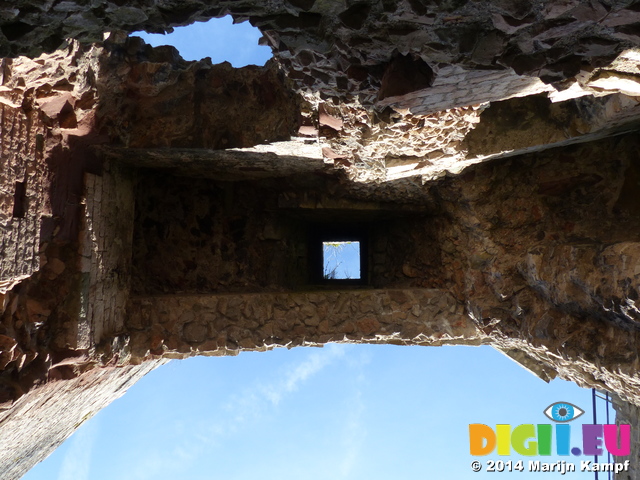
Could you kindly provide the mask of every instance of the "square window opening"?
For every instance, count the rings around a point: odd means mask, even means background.
[[[343,241],[324,241],[322,254],[323,256],[323,280],[361,280],[361,275],[360,242],[355,240],[347,240]]]
[[[26,213],[26,205],[27,201],[26,196],[26,182],[15,182],[15,188],[13,210],[13,218],[24,218]]]

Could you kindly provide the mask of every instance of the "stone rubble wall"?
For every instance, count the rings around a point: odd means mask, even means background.
[[[87,173],[85,177],[85,212],[84,223],[81,233],[83,239],[81,247],[80,270],[83,277],[82,286],[85,290],[82,300],[81,313],[78,320],[84,328],[84,336],[80,347],[87,349],[102,341],[103,337],[110,338],[116,333],[122,331],[124,324],[124,311],[130,288],[134,210],[133,177],[126,167],[106,164],[100,176]]]
[[[637,404],[640,390],[636,372],[640,362],[635,345],[640,341],[635,303],[640,289],[640,279],[636,271],[638,244],[637,197],[631,193],[636,178],[637,138],[635,134],[476,166],[448,182],[442,179],[438,191],[451,218],[451,224],[441,229],[444,270],[449,277],[454,295],[466,303],[467,311],[503,350],[517,349],[555,370],[559,376],[582,385],[615,391],[620,397]]]
[[[299,86],[331,97],[357,95],[367,104],[375,103],[383,78],[388,83],[407,83],[405,76],[397,64],[413,63],[437,77],[442,65],[456,65],[478,70],[511,68],[517,73],[539,77],[547,83],[558,82],[609,63],[622,51],[640,43],[636,25],[640,19],[640,13],[636,3],[595,0],[588,3],[576,1],[488,1],[449,0],[442,2],[426,2],[422,0],[365,0],[355,3],[297,0],[262,2],[250,0],[192,1],[187,3],[164,0],[152,3],[139,0],[122,5],[106,1],[88,2],[84,0],[46,3],[23,0],[0,9],[0,56],[38,55],[43,51],[51,52],[60,46],[66,37],[88,42],[100,41],[104,32],[113,30],[163,32],[176,26],[232,14],[237,21],[248,20],[264,32],[264,41],[273,48],[280,62]],[[409,81],[406,89],[416,88]],[[403,55],[406,61],[396,61]]]
[[[122,316],[130,280],[130,247],[133,224],[133,177],[107,165],[96,155],[95,146],[125,141],[118,135],[122,124],[110,121],[109,111],[123,121],[135,121],[129,114],[138,110],[135,103],[124,108],[121,97],[132,69],[150,82],[146,93],[149,99],[158,94],[158,104],[167,111],[166,99],[159,94],[163,86],[176,93],[175,87],[198,90],[193,81],[199,68],[210,73],[210,82],[231,75],[237,88],[254,87],[254,101],[235,112],[242,117],[249,109],[263,113],[255,115],[256,122],[264,121],[264,128],[255,122],[252,135],[241,138],[237,146],[244,146],[286,135],[297,128],[295,109],[297,98],[276,68],[234,70],[226,64],[217,69],[197,62],[185,62],[171,51],[148,49],[152,67],[170,71],[168,84],[143,76],[150,59],[135,49],[146,47],[139,41],[134,41],[127,67],[118,70],[125,51],[116,36],[106,45],[83,45],[71,40],[62,50],[35,58],[6,59],[2,61],[0,95],[0,138],[3,163],[0,167],[0,232],[0,267],[0,410],[8,409],[23,395],[50,381],[74,378],[96,365],[91,353],[96,343],[109,341],[122,330]],[[224,112],[225,101],[238,104],[240,95],[220,87],[214,103],[203,102],[203,108]],[[214,139],[216,128],[212,121],[239,131],[253,125],[219,116],[202,122]],[[14,218],[14,199],[16,182],[25,182],[24,218]],[[147,124],[155,133],[164,131],[160,125]],[[186,70],[192,81],[178,82]],[[155,111],[153,118],[162,120],[162,116]],[[141,86],[132,81],[132,90]],[[194,105],[183,105],[188,111]]]
[[[129,38],[120,34],[112,34],[104,43],[104,53],[101,58],[101,71],[99,75],[99,93],[106,100],[97,107],[98,129],[109,137],[111,144],[121,144],[129,148],[190,148],[221,149],[250,147],[262,143],[285,140],[297,132],[299,121],[299,99],[288,79],[273,61],[262,67],[251,65],[235,69],[228,62],[212,65],[210,59],[198,61],[183,61],[175,48],[166,46],[153,48],[137,37]]]
[[[320,121],[314,119],[319,125],[318,138],[326,157],[338,168],[344,168],[353,182],[367,184],[385,182],[417,175],[416,169],[434,168],[445,161],[452,163],[464,158],[463,140],[475,128],[486,105],[454,108],[426,115],[413,115],[409,113],[391,113],[379,114],[359,106],[345,105],[333,105],[329,103],[313,101],[315,112],[322,110],[330,112],[331,116],[341,122],[340,130],[324,127]],[[316,112],[311,117],[319,117]]]
[[[70,154],[70,145],[78,146],[91,129],[95,91],[91,79],[97,68],[95,49],[71,42],[64,50],[34,59],[22,58],[2,61],[2,85],[0,94],[3,112],[2,135],[2,167],[3,193],[15,191],[12,182],[25,181],[24,218],[11,220],[1,226],[21,225],[24,230],[29,225],[29,238],[22,238],[17,242],[10,229],[8,236],[3,236],[2,275],[13,274],[3,268],[7,258],[15,261],[11,269],[30,275],[1,296],[0,311],[0,411],[7,409],[25,393],[50,379],[63,377],[74,368],[57,364],[65,357],[75,358],[76,364],[87,365],[87,359],[74,350],[78,341],[77,302],[77,225],[82,183],[78,179],[79,167],[86,159],[81,147],[75,155]],[[22,251],[22,258],[14,252]]]
[[[11,100],[0,97],[0,156],[3,160],[0,164],[0,232],[2,239],[0,246],[0,297],[20,281],[30,276],[40,268],[40,218],[49,213],[46,191],[48,180],[41,172],[46,171],[43,152],[45,128],[37,113],[32,110],[26,112],[18,105],[8,105],[2,102]]]
[[[305,233],[300,223],[277,213],[278,195],[273,193],[274,185],[283,185],[290,180],[279,178],[257,182],[220,182],[208,179],[179,178],[142,169],[136,189],[136,212],[134,228],[132,287],[137,294],[192,293],[275,290],[289,289],[306,282],[307,265]]]
[[[615,480],[634,480],[640,477],[640,407],[623,401],[618,396],[612,395],[611,400],[616,416],[616,424],[627,424],[631,425],[631,454],[627,457],[615,457],[615,461],[622,463],[628,459],[630,462],[630,466],[628,471],[619,473],[615,475]]]
[[[640,122],[640,97],[616,93],[597,97],[589,95],[554,103],[545,93],[491,103],[450,109],[425,115],[414,114],[412,110],[396,105],[393,112],[384,115],[348,105],[335,106],[316,101],[316,108],[328,111],[340,124],[339,130],[324,127],[319,121],[318,137],[326,157],[338,168],[344,168],[352,180],[363,183],[385,182],[421,175],[423,183],[439,178],[448,172],[456,174],[473,164],[579,143],[588,142],[636,130]],[[430,92],[423,91],[416,93],[427,99],[431,98]]]
[[[196,355],[219,355],[234,354],[242,350],[255,350],[262,351],[278,347],[321,345],[329,342],[380,343],[423,345],[465,344],[477,345],[484,339],[470,318],[464,314],[464,307],[446,292],[432,289],[325,291],[275,294],[134,296],[130,300],[126,325],[131,338],[127,346],[132,364],[151,358],[184,358]]]

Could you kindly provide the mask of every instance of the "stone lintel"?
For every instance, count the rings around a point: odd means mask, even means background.
[[[213,150],[196,148],[190,149],[162,149],[156,148],[152,149],[113,147],[97,147],[98,153],[106,159],[127,164],[134,167],[169,170],[175,175],[223,180],[243,180],[269,178],[318,172],[332,168],[324,163],[319,148],[313,149],[301,142],[280,142],[247,149]]]
[[[244,350],[264,351],[278,347],[311,346],[332,342],[425,345],[463,344],[478,345],[487,339],[465,313],[464,305],[446,291],[435,289],[359,289],[354,290],[277,293],[143,296],[130,298],[126,326],[131,337],[130,344],[131,361],[135,363],[150,358],[183,358],[198,355],[221,355],[234,354]]]

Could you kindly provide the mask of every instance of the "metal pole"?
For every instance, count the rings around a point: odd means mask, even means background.
[[[596,405],[596,392],[595,388],[592,388],[592,397],[593,419],[593,425],[597,424]],[[598,463],[598,457],[596,454],[594,457],[594,463]],[[596,469],[595,474],[595,479],[598,480],[598,472]]]
[[[609,404],[610,404],[608,391],[605,392],[606,398],[605,397],[606,405],[606,421],[608,425],[610,423],[609,410]],[[610,452],[607,452],[607,459],[608,463],[611,463],[611,456]],[[612,480],[612,473],[609,469],[608,472],[608,480]]]

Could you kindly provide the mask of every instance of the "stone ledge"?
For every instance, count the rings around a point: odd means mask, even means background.
[[[206,295],[179,295],[132,297],[129,302],[126,326],[131,335],[130,344],[131,361],[135,363],[148,358],[183,358],[196,355],[223,355],[245,350],[263,351],[278,347],[292,347],[302,345],[316,345],[333,342],[410,344],[424,345],[465,344],[479,344],[486,338],[465,313],[464,306],[445,291],[434,289],[399,289],[395,290],[368,290]]]
[[[297,141],[279,142],[246,149],[213,150],[196,148],[168,149],[156,148],[152,149],[113,147],[99,147],[95,150],[104,158],[139,168],[170,169],[174,175],[225,180],[241,180],[271,178],[300,174],[307,174],[333,168],[326,165],[320,153],[320,149]]]

